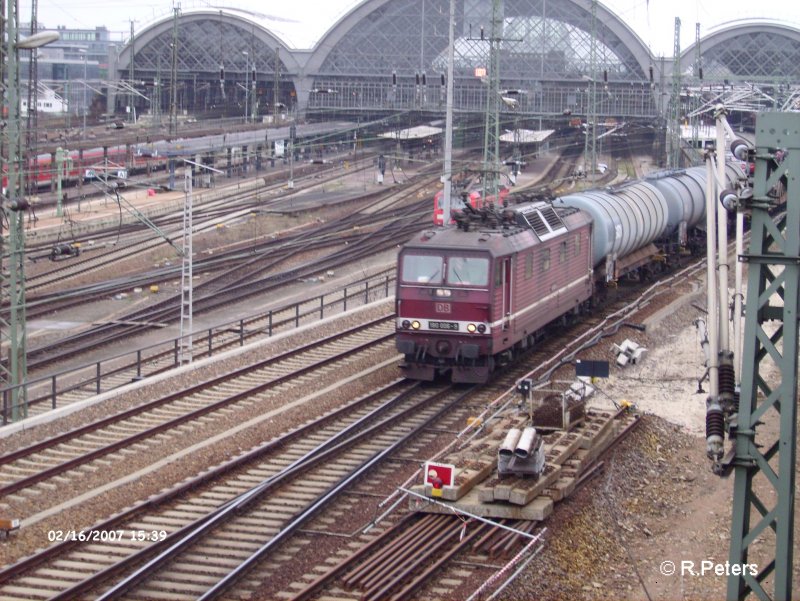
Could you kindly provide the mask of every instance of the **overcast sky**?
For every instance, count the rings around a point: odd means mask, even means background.
[[[722,24],[732,21],[751,18],[772,19],[779,13],[781,21],[800,28],[800,2],[782,3],[779,11],[776,4],[750,0],[600,0],[602,4],[623,19],[645,42],[656,56],[672,56],[674,19],[681,18],[681,48],[685,48],[695,41],[695,23],[700,22],[702,36]],[[171,15],[175,3],[166,0],[43,0],[38,0],[38,21],[50,29],[60,25],[73,28],[92,28],[105,25],[112,33],[114,39],[127,39],[132,19],[137,32],[154,21]],[[355,0],[241,0],[234,2],[227,0],[204,2],[197,0],[185,0],[179,3],[184,10],[199,8],[238,8],[273,17],[273,30],[287,41],[292,48],[308,48],[351,8],[360,3]],[[31,0],[21,0],[20,5],[20,22],[29,22]]]

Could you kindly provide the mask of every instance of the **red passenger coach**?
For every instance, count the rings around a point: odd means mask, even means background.
[[[512,360],[516,354],[532,345],[543,327],[554,320],[579,314],[591,298],[593,287],[592,269],[591,220],[585,213],[571,208],[555,208],[548,203],[538,202],[498,211],[491,207],[478,210],[467,209],[456,216],[457,226],[422,232],[405,245],[399,256],[396,308],[397,348],[405,356],[404,369],[407,377],[431,381],[439,374],[446,375],[454,382],[486,382],[495,366]]]

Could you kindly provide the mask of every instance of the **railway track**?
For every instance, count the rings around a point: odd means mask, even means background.
[[[57,267],[29,276],[26,287],[31,296],[27,310],[31,316],[71,306],[68,302],[54,307],[53,302],[66,296],[84,298],[92,294],[90,289],[65,290],[64,279],[87,275],[163,246],[166,240],[151,230],[143,229],[139,223],[92,235],[93,246],[87,246],[83,239],[85,252],[77,257],[56,263]],[[198,234],[216,229],[220,224],[235,222],[251,216],[253,212],[267,213],[286,204],[286,197],[263,198],[268,192],[250,190],[232,190],[221,198],[216,198],[195,206],[194,231]],[[238,245],[245,248],[221,249],[221,256],[215,255],[212,260],[198,260],[198,267],[211,270],[224,268],[224,262],[244,250],[250,254],[261,252],[276,244],[273,240],[265,240],[260,243],[249,240]],[[178,268],[152,270],[138,278],[126,277],[117,286],[103,286],[102,294],[112,294],[119,289],[128,290],[133,286],[162,281],[180,272]],[[168,239],[179,242],[183,226],[182,205],[170,213],[150,220]],[[341,176],[335,174],[323,180],[310,177],[305,187],[301,185],[295,194],[306,193]],[[370,204],[388,195],[389,191],[358,195],[357,204]],[[48,257],[52,244],[42,251]],[[59,289],[46,292],[57,284]],[[28,255],[36,258],[35,252]],[[277,186],[275,192],[282,191]]]
[[[211,598],[226,591],[230,598],[277,594],[289,599],[327,569],[332,555],[346,543],[347,555],[375,541],[382,529],[395,524],[399,518],[393,512],[366,535],[359,534],[374,522],[376,499],[388,497],[398,485],[416,472],[420,461],[430,457],[445,444],[437,434],[458,432],[466,417],[486,406],[490,398],[508,399],[508,390],[521,377],[549,378],[557,367],[569,362],[579,345],[598,341],[627,321],[636,310],[650,302],[660,292],[655,288],[646,290],[624,308],[571,329],[567,336],[577,340],[574,345],[555,340],[542,345],[530,362],[538,364],[534,371],[524,365],[512,366],[500,381],[478,393],[478,397],[461,401],[463,411],[449,410],[449,422],[424,427],[423,438],[405,452],[394,451],[389,464],[356,481],[349,493],[328,501],[332,512],[301,517],[299,505],[308,506],[307,489],[277,488],[295,492],[284,498],[282,507],[274,512],[252,491],[254,514],[243,515],[247,507],[235,512],[242,521],[225,521],[209,535],[205,529],[210,512],[269,481],[275,473],[254,473],[252,467],[245,467],[247,486],[222,484],[222,489],[203,489],[196,505],[183,494],[201,485],[197,481],[176,487],[176,492],[139,504],[135,509],[81,531],[118,532],[124,541],[66,541],[38,555],[17,563],[0,573],[0,595],[11,598],[63,598],[88,597],[113,598]],[[422,540],[433,539],[442,543],[423,553],[423,546],[393,543],[383,536],[359,558],[384,556],[383,545],[428,559],[412,568],[393,559],[374,561],[368,571],[351,563],[345,574],[360,570],[364,573],[346,584],[339,579],[311,596],[335,595],[339,598],[407,598],[410,583],[431,595],[446,596],[465,583],[474,582],[475,575],[499,569],[495,559],[517,551],[531,539],[496,526],[470,525],[463,537],[464,523],[460,518],[417,517],[414,531],[399,526],[394,535]],[[324,485],[326,490],[356,474],[354,464],[362,465],[366,451],[344,460],[349,470],[302,475],[302,486]],[[183,537],[173,533],[198,529],[199,538],[176,546],[159,561],[137,571],[167,546],[172,547]],[[303,450],[293,444],[282,464],[284,468],[301,459]],[[701,269],[702,265],[678,273],[661,286],[669,286]],[[130,540],[139,536],[160,538],[163,531],[168,539],[161,548],[146,540]],[[203,482],[232,470],[229,464],[202,475]],[[533,524],[506,523],[513,530],[533,532]],[[297,518],[295,534],[279,536]],[[256,552],[273,539],[277,548],[267,547],[263,558]],[[322,439],[308,436],[309,440],[326,452]],[[432,574],[437,574],[437,585],[430,584]],[[353,515],[360,527],[351,529]],[[328,551],[327,560],[315,552]],[[202,591],[190,588],[200,581]],[[378,583],[381,595],[372,596]],[[124,583],[115,591],[113,583]],[[427,398],[420,407],[431,405]],[[309,565],[301,562],[308,555]]]
[[[311,297],[304,303],[280,307],[208,329],[202,337],[195,335],[192,358],[198,360],[241,346],[263,340],[334,314],[345,311],[391,295],[395,275],[394,268],[375,274],[361,281],[350,282],[346,287],[319,297]],[[32,416],[46,412],[54,408],[74,403],[145,378],[160,374],[179,366],[176,341],[168,340],[163,344],[136,350],[105,361],[100,376],[96,364],[91,364],[82,369],[72,370],[55,384],[52,378],[31,381],[28,387],[28,415]]]
[[[331,567],[331,562],[318,561],[318,568],[283,584],[281,598],[297,601],[334,598],[340,600],[378,601],[387,600],[399,601],[410,598],[470,598],[478,585],[510,573],[509,565],[500,560],[514,556],[518,559],[531,559],[540,549],[537,532],[543,526],[535,521],[497,520],[488,524],[467,515],[416,514],[412,511],[405,520],[375,537],[364,536],[349,546],[350,553]],[[616,333],[622,326],[633,325],[629,320],[671,288],[698,274],[705,267],[701,264],[689,266],[649,287],[637,286],[638,294],[609,306],[602,314],[577,324],[557,337],[543,342],[537,350],[524,358],[524,362],[534,365],[533,370],[516,364],[502,374],[498,385],[507,391],[498,397],[496,406],[477,416],[476,421],[488,420],[515,400],[514,383],[525,377],[540,382],[569,377],[564,371],[573,361],[577,353]],[[638,417],[619,409],[614,419],[621,419],[621,425],[606,447],[605,453],[639,424]],[[576,483],[570,494],[602,468],[602,455],[583,465],[575,472]],[[386,508],[392,496],[383,500],[379,506]],[[463,446],[468,436],[458,443]]]
[[[5,598],[71,599],[81,597],[154,599],[180,591],[183,598],[211,594],[221,582],[220,591],[242,577],[249,566],[259,562],[259,574],[279,572],[294,561],[291,555],[273,552],[326,505],[342,498],[362,474],[369,473],[371,479],[395,479],[393,457],[433,425],[453,428],[465,415],[453,408],[469,392],[444,386],[425,387],[398,381],[316,422],[252,451],[235,466],[227,465],[201,477],[205,482],[194,481],[73,536],[51,548],[0,572],[0,594]],[[144,561],[148,564],[131,572],[131,568]],[[109,590],[109,581],[119,583]]]
[[[393,331],[391,319],[379,318],[308,344],[303,345],[178,391],[137,405],[108,417],[6,454],[0,458],[0,498],[16,495],[22,503],[28,495],[55,492],[65,483],[72,487],[90,470],[101,468],[117,477],[133,448],[137,454],[158,456],[157,448],[168,441],[173,450],[182,446],[180,438],[210,421],[215,422],[224,414],[239,410],[243,407],[280,405],[281,394],[308,377],[331,378],[331,374],[364,357],[392,351]]]
[[[388,207],[379,213],[355,214],[343,220],[323,224],[313,231],[298,233],[294,240],[278,240],[270,246],[274,251],[265,250],[255,255],[248,252],[233,265],[223,259],[219,265],[221,273],[194,287],[193,311],[196,315],[238,302],[252,296],[264,294],[282,286],[287,282],[321,273],[347,263],[367,257],[403,242],[419,229],[418,215],[426,201],[418,201],[409,207],[398,209]],[[115,323],[108,323],[65,337],[52,344],[28,350],[28,371],[39,370],[66,357],[71,359],[77,351],[82,352],[151,329],[153,324],[171,323],[179,318],[180,303],[176,297],[169,297],[146,308],[118,317]],[[69,299],[69,303],[86,302],[78,295]],[[415,189],[425,188],[427,181],[416,184]],[[322,251],[330,247],[335,249],[326,255],[321,255]]]

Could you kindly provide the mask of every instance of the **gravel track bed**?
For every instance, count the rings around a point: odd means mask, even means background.
[[[625,568],[625,553],[618,540],[617,530],[631,527],[628,513],[640,503],[650,519],[659,520],[668,507],[664,490],[644,494],[638,501],[626,504],[625,497],[638,494],[649,487],[642,480],[664,474],[666,487],[685,476],[686,468],[682,463],[686,450],[696,439],[655,416],[645,416],[641,425],[605,458],[610,466],[621,460],[626,466],[615,473],[612,484],[615,495],[607,502],[608,493],[601,477],[590,482],[564,502],[557,505],[555,514],[543,524],[549,528],[546,541],[558,541],[557,545],[548,544],[540,555],[502,598],[519,600],[544,599],[548,600],[614,598],[643,598],[634,570]],[[698,276],[692,275],[645,304],[627,323],[638,325],[656,318],[662,320],[643,331],[625,327],[579,354],[581,358],[613,361],[611,345],[629,338],[651,349],[668,340],[676,327],[676,320],[691,321],[697,310],[685,310],[697,290]],[[353,536],[378,512],[377,505],[382,499],[374,497],[359,499],[359,513],[343,514],[336,524],[327,526],[328,534],[318,536],[303,547],[303,553],[314,557],[317,565],[330,565],[332,556],[342,560],[342,545],[352,553],[406,512],[404,503],[379,528],[368,535]],[[416,598],[467,599],[497,568],[479,569],[468,562],[501,565],[507,561],[501,558],[478,558],[468,553],[459,558],[467,563],[453,563],[434,577],[434,581],[417,594]],[[296,579],[292,580],[289,574],[263,582],[255,598],[264,601],[274,599],[277,590],[294,591],[291,585],[302,581],[302,570],[297,570]],[[442,433],[437,436],[433,445],[420,450],[419,462],[423,461],[452,440],[452,435]],[[568,364],[555,371],[551,380],[568,382],[574,378],[574,367]],[[624,508],[619,527],[609,515],[609,503],[618,503]],[[451,594],[442,598],[442,582],[453,582]],[[706,466],[694,465],[698,472]],[[660,529],[669,528],[665,520]]]
[[[706,394],[695,394],[702,368],[699,339],[692,339],[689,353],[684,344],[695,318],[704,314],[694,306],[705,305],[704,273],[698,273],[648,304],[629,322],[648,325],[646,331],[625,328],[579,355],[583,359],[607,360],[612,363],[611,378],[598,384],[603,392],[594,402],[608,407],[608,396],[640,403],[641,424],[605,456],[603,470],[559,505],[546,523],[545,548],[503,592],[500,598],[509,601],[548,601],[613,599],[643,601],[659,601],[724,599],[727,584],[725,576],[665,577],[659,571],[661,562],[668,559],[680,565],[681,560],[725,562],[728,558],[733,478],[722,479],[712,474],[705,452],[705,439],[699,428],[685,424],[686,405],[673,397],[674,407],[664,406],[665,397],[688,393],[694,404],[704,410]],[[465,600],[496,571],[453,565],[438,577],[463,580],[448,598]],[[620,370],[613,365],[611,346],[628,337],[651,351],[642,364]],[[573,368],[560,368],[552,378],[572,380]],[[418,598],[433,598],[435,585],[428,585]],[[800,587],[800,566],[795,566],[795,588]],[[749,559],[759,562],[758,544]],[[795,522],[795,537],[800,536],[800,525]],[[502,566],[506,560],[491,560]],[[496,589],[491,587],[481,600]]]
[[[289,410],[259,424],[168,464],[159,470],[72,508],[23,528],[11,538],[0,541],[0,563],[9,563],[47,544],[47,529],[81,529],[171,485],[243,452],[290,429],[295,425],[309,420],[368,390],[398,377],[400,370],[389,368],[373,373],[368,377],[341,387],[323,397]],[[146,385],[109,403],[93,406],[68,417],[21,434],[31,442],[137,404],[156,395],[178,390],[196,380],[196,373],[183,373],[177,379]],[[101,471],[86,471],[81,479],[60,485],[58,499],[50,499],[48,494],[27,498],[18,504],[7,498],[4,512],[24,511],[26,515],[95,488],[108,481],[108,477]],[[275,402],[272,407],[251,406],[181,433],[181,448],[199,442],[277,407]],[[229,372],[233,367],[246,364],[249,357],[264,357],[264,352],[275,353],[298,344],[298,338],[292,336],[266,345],[264,349],[255,349],[210,365],[202,371],[204,379]],[[368,316],[361,314],[305,330],[299,334],[299,340],[307,342],[362,321]],[[169,438],[165,437],[162,453],[157,458],[150,450],[146,456],[131,454],[126,457],[125,463],[128,474],[170,453]],[[377,362],[397,356],[393,349],[388,349],[384,355],[355,362],[338,374],[344,377],[370,367]],[[304,389],[292,391],[282,396],[281,404],[303,397],[314,390]],[[374,307],[364,313],[376,316],[385,314],[385,307]],[[13,436],[5,445],[22,446],[19,438]]]

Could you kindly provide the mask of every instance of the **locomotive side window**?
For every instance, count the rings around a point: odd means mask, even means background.
[[[534,254],[535,253],[531,252],[526,255],[525,266],[525,275],[526,279],[530,279],[533,275],[534,267]]]
[[[575,249],[575,256],[579,256],[580,255],[581,243],[581,237],[580,233],[576,233],[574,238],[575,244],[574,243]]]
[[[542,272],[549,270],[550,266],[550,249],[548,248],[542,250],[541,269]]]
[[[469,257],[452,257],[448,259],[447,276],[446,280],[447,284],[456,285],[471,285],[484,286],[488,284],[489,276],[489,262],[487,258]]]
[[[403,256],[402,267],[402,279],[406,282],[439,284],[442,283],[443,275],[443,259],[441,256],[427,255],[418,255],[408,254]]]
[[[567,259],[567,241],[563,241],[560,243],[559,256],[559,263],[564,263]]]

